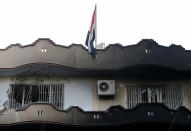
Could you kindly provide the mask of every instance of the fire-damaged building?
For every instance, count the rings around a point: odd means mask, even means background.
[[[82,44],[73,44],[69,46],[56,45],[51,39],[39,39],[30,45],[23,46],[19,44],[11,45],[5,49],[0,49],[0,127],[10,127],[19,124],[44,123],[56,124],[66,126],[112,126],[136,123],[165,123],[170,125],[171,123],[183,125],[191,125],[191,51],[184,49],[182,46],[173,44],[168,47],[160,45],[152,39],[144,39],[133,45],[123,46],[119,44],[112,44],[103,49],[96,49],[96,57],[92,58],[87,49]]]

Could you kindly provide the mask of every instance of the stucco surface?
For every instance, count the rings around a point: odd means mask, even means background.
[[[145,39],[134,45],[124,46],[118,44],[114,44],[109,46],[104,49],[100,49],[96,50],[97,54],[96,59],[93,59],[86,48],[81,45],[73,44],[69,47],[57,45],[49,39],[39,39],[32,44],[25,46],[17,45],[19,44],[10,46],[6,49],[0,49],[0,60],[4,62],[0,62],[0,68],[14,68],[25,64],[42,62],[47,63],[53,63],[80,69],[82,68],[97,69],[114,69],[121,68],[134,65],[146,64],[150,64],[163,66],[177,69],[182,70],[186,70],[191,69],[191,51],[187,51],[182,47],[173,45],[169,47],[165,47],[160,45],[153,40],[149,39]],[[45,52],[41,52],[42,47],[48,50]],[[147,52],[149,49],[150,53]]]

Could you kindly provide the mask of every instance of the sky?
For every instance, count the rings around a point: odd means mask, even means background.
[[[181,45],[186,49],[191,50],[191,0],[0,0],[0,48],[2,49],[12,44],[20,43],[22,45],[27,45],[32,43],[39,38],[49,38],[57,44],[64,45],[69,45],[73,43],[84,45],[88,29],[89,29],[91,19],[95,5],[97,3],[97,40],[99,44],[103,42],[107,45],[110,44],[119,43],[125,46],[126,45],[137,44],[142,39],[153,39],[160,45],[168,46],[172,44]]]

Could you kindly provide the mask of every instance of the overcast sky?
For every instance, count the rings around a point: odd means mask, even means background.
[[[97,37],[98,43],[103,42],[107,44],[120,43],[123,45],[135,44],[142,39],[152,38],[161,45],[168,46],[173,43],[179,45],[181,45],[185,48],[191,50],[191,0],[0,0],[0,48],[4,48],[11,44],[19,43],[23,45],[30,44],[39,38],[51,38],[55,43],[63,45],[69,45],[73,43],[84,44],[94,8],[95,4],[97,4]]]

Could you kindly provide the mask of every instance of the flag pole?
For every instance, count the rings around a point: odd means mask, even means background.
[[[95,50],[97,46],[97,4],[95,4],[95,24],[96,28],[95,35]]]

